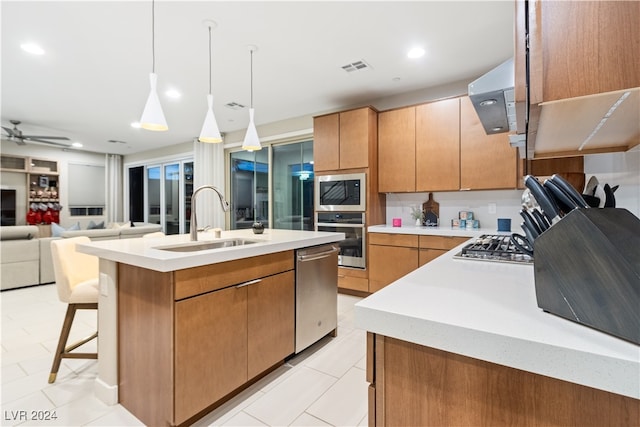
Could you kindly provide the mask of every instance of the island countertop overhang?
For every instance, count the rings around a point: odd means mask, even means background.
[[[212,232],[202,232],[197,236],[200,243],[230,239],[251,239],[259,242],[246,245],[189,252],[176,252],[158,249],[160,247],[190,243],[189,234],[171,235],[162,237],[96,241],[78,245],[78,251],[112,261],[136,266],[162,272],[173,271],[229,261],[272,253],[338,242],[345,238],[344,233],[265,229],[264,234],[254,234],[251,229],[223,231],[220,238],[216,238]]]
[[[459,247],[418,269],[356,304],[356,326],[371,332],[410,342],[603,390],[640,399],[640,347],[631,343],[542,311],[536,304],[533,266],[453,259]]]

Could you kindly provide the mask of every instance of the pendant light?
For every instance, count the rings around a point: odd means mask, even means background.
[[[249,47],[251,62],[251,71],[250,75],[251,81],[251,86],[250,84],[251,91],[249,117],[249,123],[242,147],[245,150],[250,151],[254,151],[261,150],[262,148],[257,132],[254,121],[253,94],[253,53],[257,50],[257,46],[250,45]]]
[[[207,96],[208,109],[205,118],[198,140],[204,143],[218,143],[223,141],[213,111],[212,104],[213,106],[212,87],[212,76],[211,67],[212,61],[211,32],[216,25],[215,21],[205,20],[204,23],[208,27],[209,37],[209,92]]]
[[[144,129],[155,131],[164,131],[169,130],[161,107],[156,88],[157,84],[157,76],[155,73],[155,18],[154,14],[155,10],[155,2],[152,0],[152,71],[150,74],[150,85],[151,87],[140,122],[140,127]]]

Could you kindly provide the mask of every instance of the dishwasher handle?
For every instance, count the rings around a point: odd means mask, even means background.
[[[317,253],[313,253],[308,255],[297,255],[297,257],[298,261],[303,262],[316,260],[328,257],[338,252],[339,252],[339,248],[334,246],[333,245],[331,250],[330,250]]]

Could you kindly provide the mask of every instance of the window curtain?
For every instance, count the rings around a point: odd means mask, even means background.
[[[123,173],[122,156],[115,154],[106,154],[106,221],[107,223],[123,221]]]
[[[202,143],[195,139],[194,142],[194,192],[199,187],[203,185],[212,185],[219,189],[227,201],[229,201],[228,195],[224,194],[225,189],[224,178],[224,152],[223,143]],[[212,190],[203,190],[198,195],[196,210],[198,226],[199,229],[207,226],[225,228],[225,214],[222,209],[217,195]]]

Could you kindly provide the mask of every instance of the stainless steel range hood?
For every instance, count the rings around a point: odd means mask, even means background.
[[[512,131],[515,132],[517,128],[514,95],[514,60],[511,58],[468,85],[468,93],[474,107],[487,134],[494,134]]]

